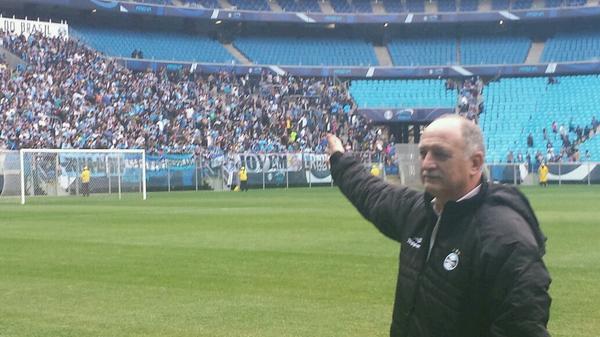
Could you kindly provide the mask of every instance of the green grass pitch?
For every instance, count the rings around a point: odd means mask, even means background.
[[[0,200],[0,337],[35,336],[195,336],[312,337],[357,336],[388,336],[396,277],[398,245],[382,236],[354,210],[337,189],[325,188],[278,190],[252,190],[247,193],[190,192],[150,193],[147,202],[129,197],[121,201],[100,198],[44,198],[21,207],[15,199]],[[545,259],[553,278],[551,289],[553,300],[549,329],[554,337],[600,337],[600,186],[552,186],[546,189],[535,187],[523,188],[533,205],[549,240]]]

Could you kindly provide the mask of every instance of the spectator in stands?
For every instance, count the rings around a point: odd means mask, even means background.
[[[5,89],[5,95],[29,98],[0,101],[0,109],[6,113],[0,115],[0,138],[11,150],[26,147],[66,148],[144,148],[151,153],[196,153],[216,157],[228,152],[262,152],[295,151],[324,152],[321,142],[326,132],[333,131],[348,139],[357,151],[368,150],[385,138],[380,128],[372,128],[363,117],[357,114],[345,85],[321,78],[299,78],[275,75],[266,72],[240,76],[225,72],[217,74],[201,75],[185,72],[132,72],[75,41],[44,37],[40,34],[31,35],[29,39],[9,33],[0,33],[5,47],[22,56],[30,64],[22,72],[0,71],[0,83]]]
[[[529,148],[533,147],[534,143],[532,132],[531,134],[530,132],[527,138],[527,145]]]
[[[508,163],[512,163],[514,162],[514,158],[513,151],[511,150],[509,150],[507,154],[506,161]]]
[[[548,292],[550,277],[542,259],[545,252],[545,239],[527,199],[517,189],[500,185],[489,185],[482,172],[484,157],[483,137],[479,128],[473,123],[457,115],[436,120],[426,128],[420,140],[421,172],[425,192],[390,184],[372,176],[352,154],[345,153],[341,140],[333,135],[328,136],[331,170],[334,180],[344,195],[352,202],[362,215],[370,221],[385,235],[402,244],[394,308],[390,336],[437,336],[441,332],[452,331],[452,335],[466,337],[501,334],[507,336],[546,337],[550,303]]]

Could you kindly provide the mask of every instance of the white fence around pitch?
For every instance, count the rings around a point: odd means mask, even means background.
[[[139,160],[128,160],[119,156],[112,158],[102,155],[103,151],[87,151],[88,155],[76,158],[64,151],[62,156],[55,156],[61,150],[25,150],[25,153],[38,153],[21,164],[18,151],[0,151],[0,196],[25,196],[45,195],[56,196],[81,194],[81,170],[86,163],[92,170],[91,194],[119,195],[121,189],[146,195],[144,191],[210,190],[220,191],[230,190],[239,184],[238,171],[243,164],[247,169],[249,187],[256,189],[325,186],[333,186],[327,154],[309,153],[271,153],[267,154],[243,153],[225,155],[219,154],[204,154],[200,156],[189,154],[145,155],[145,169],[133,167],[143,158],[139,149]],[[380,152],[353,152],[364,163],[366,170],[376,166],[382,178],[394,183],[420,187],[419,159],[414,146],[400,147],[391,155]],[[580,163],[549,163],[549,184],[600,184],[600,162],[584,162]],[[538,183],[537,167],[530,167],[522,163],[500,164],[486,164],[484,171],[489,180],[497,183],[533,185]],[[21,165],[25,174],[21,176]],[[104,150],[107,155],[111,150]]]

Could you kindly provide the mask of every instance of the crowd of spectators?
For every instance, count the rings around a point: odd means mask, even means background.
[[[151,153],[263,152],[300,151],[321,152],[325,150],[326,132],[336,133],[355,151],[389,151],[386,133],[369,125],[356,111],[345,84],[330,79],[281,76],[266,72],[241,75],[225,72],[209,75],[181,72],[132,72],[110,59],[72,39],[52,38],[38,34],[27,37],[0,31],[1,44],[28,64],[24,70],[14,70],[3,66],[0,72],[0,149],[39,148],[77,148],[96,149],[119,148],[142,148]]]
[[[539,150],[535,151],[533,134],[529,133],[526,140],[527,148],[532,150],[532,153],[526,152],[524,157],[520,151],[515,155],[512,150],[508,151],[506,158],[506,163],[526,163],[530,168],[531,172],[535,172],[539,166],[543,163],[574,162],[586,161],[590,159],[589,151],[581,155],[579,149],[579,145],[600,131],[600,122],[593,116],[590,123],[583,126],[575,125],[572,118],[567,126],[560,124],[553,120],[550,128],[551,132],[547,132],[546,128],[542,129],[542,136],[545,143],[545,152]],[[555,150],[557,144],[559,149]]]

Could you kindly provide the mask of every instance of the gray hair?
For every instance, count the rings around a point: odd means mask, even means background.
[[[465,155],[468,157],[474,154],[476,152],[481,150],[485,159],[485,149],[482,132],[478,125],[475,122],[456,114],[445,114],[438,118],[441,119],[453,119],[459,122],[461,126],[461,134],[464,141],[465,147]]]

